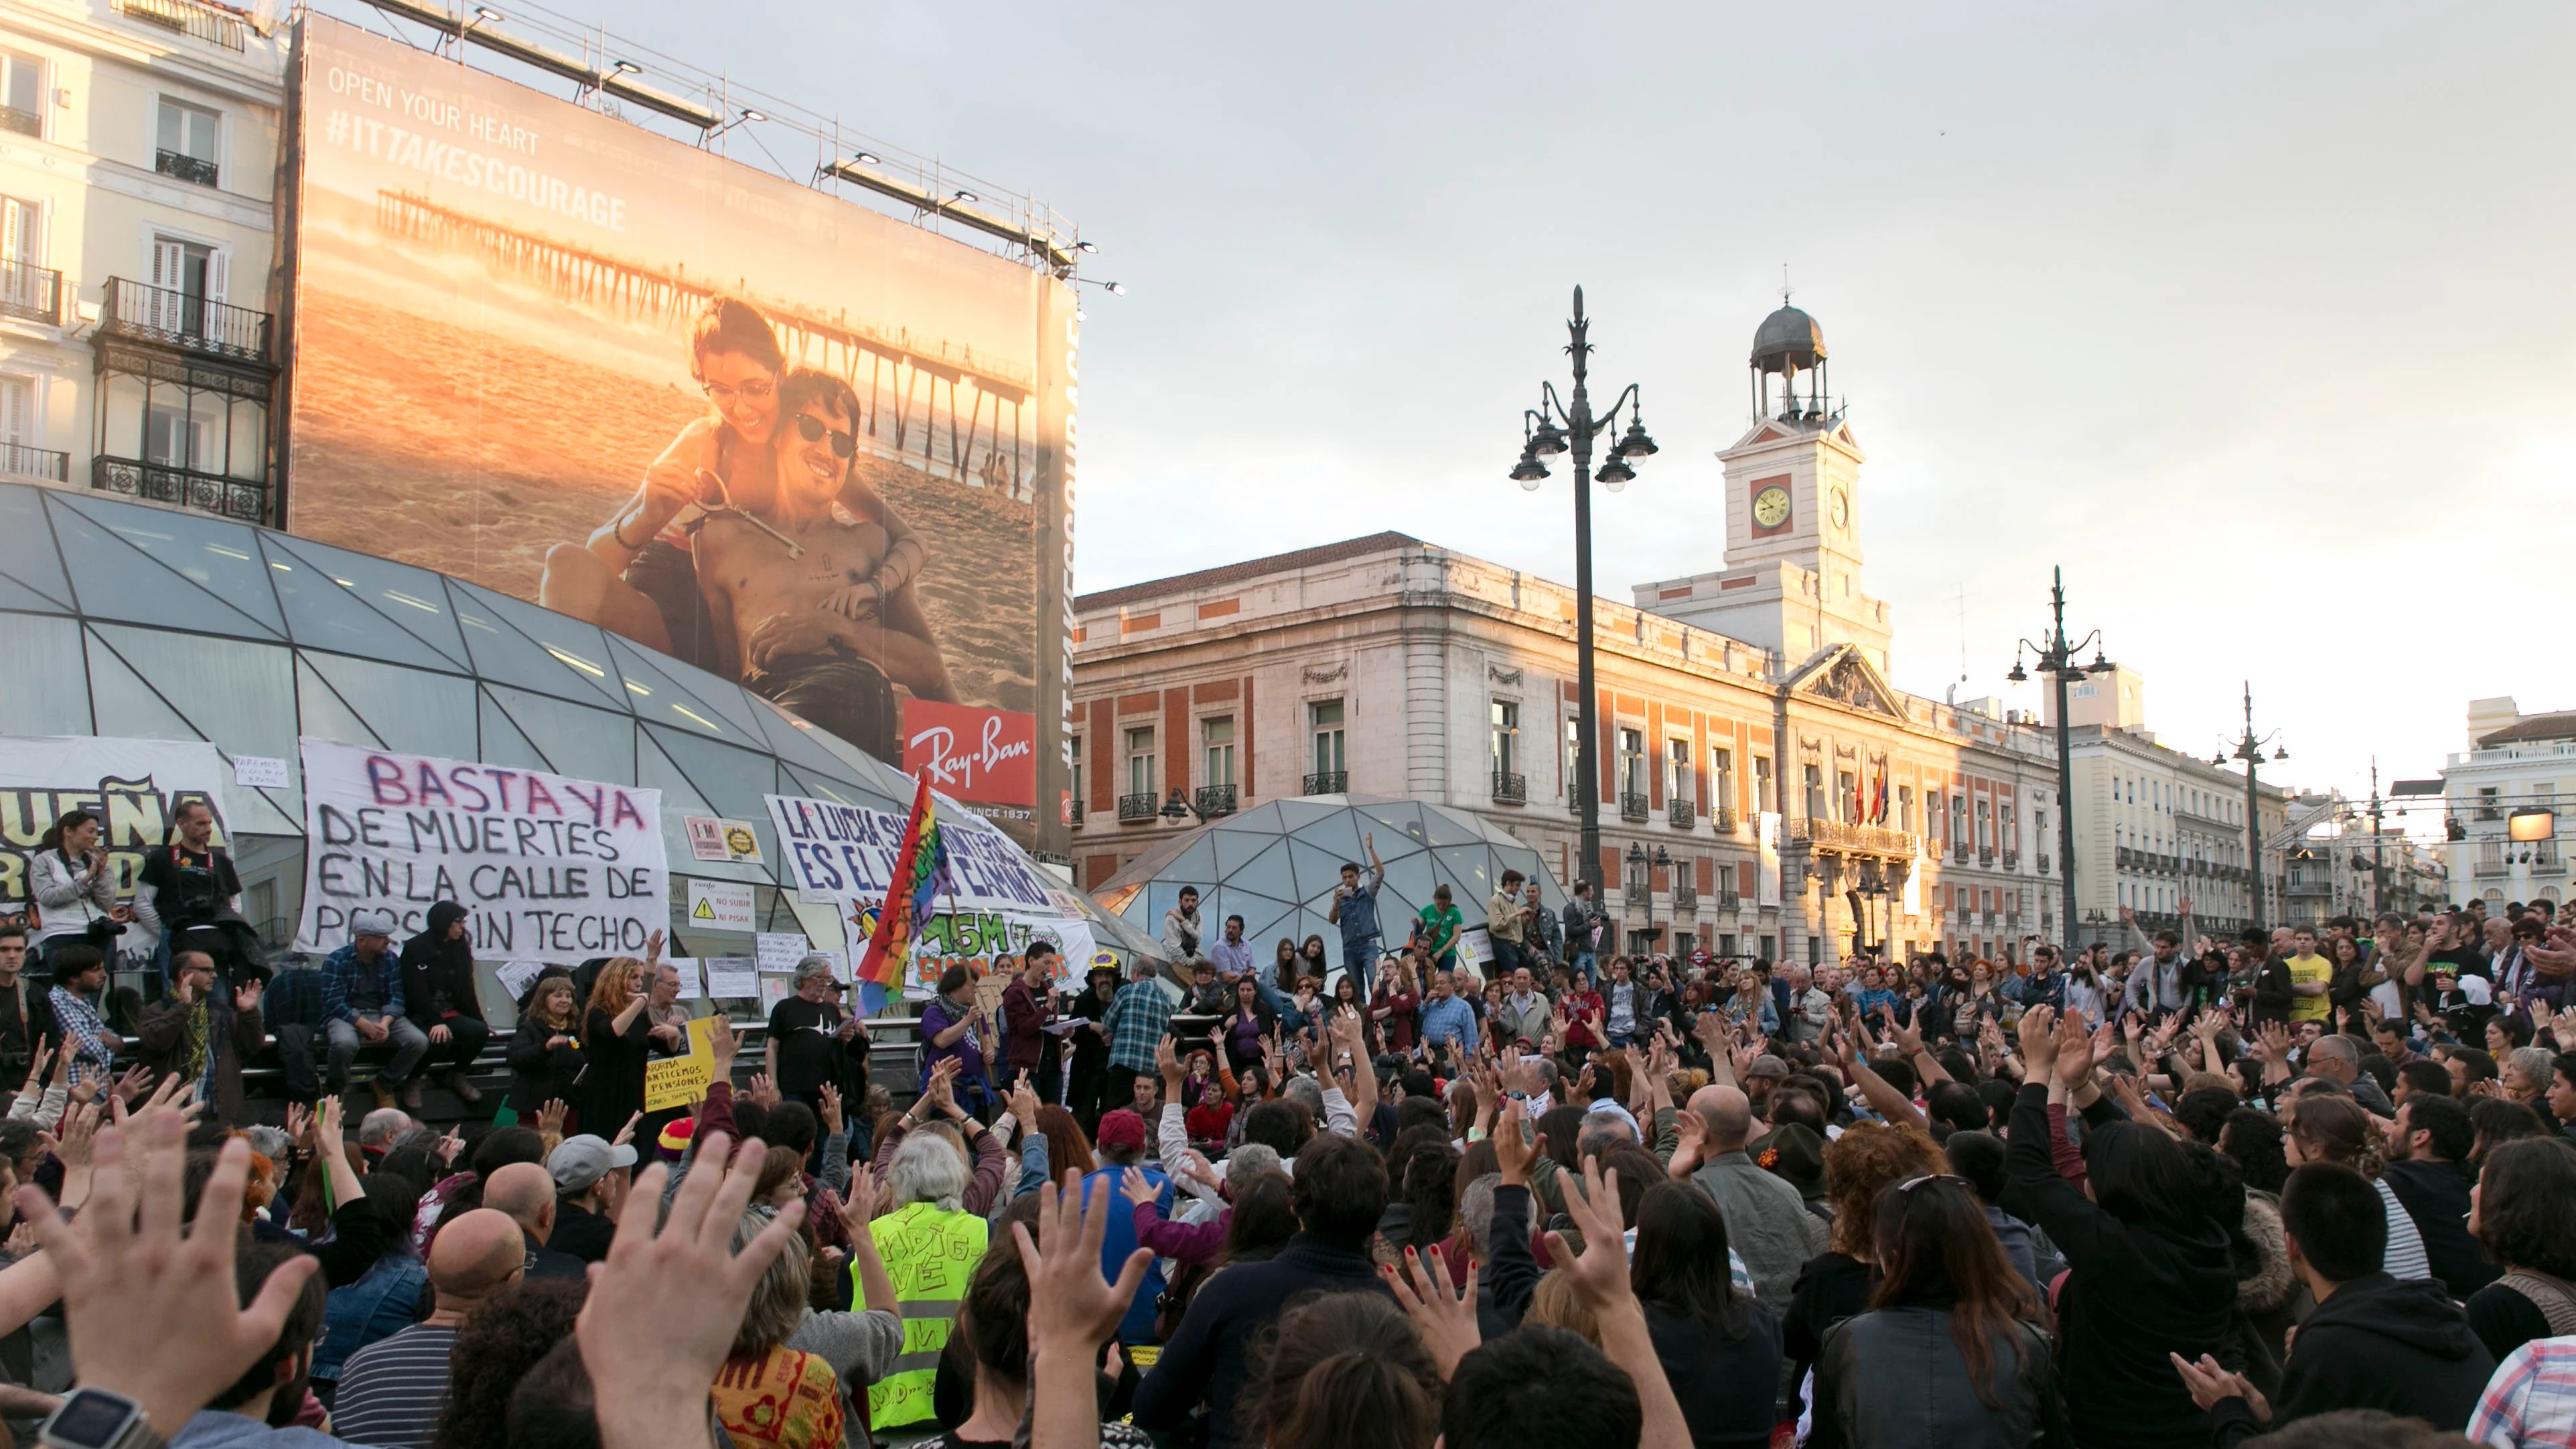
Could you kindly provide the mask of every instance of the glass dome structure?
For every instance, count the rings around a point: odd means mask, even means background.
[[[1267,960],[1277,939],[1322,935],[1330,961],[1340,965],[1340,931],[1326,919],[1343,862],[1368,863],[1363,839],[1372,836],[1387,875],[1380,892],[1380,915],[1388,945],[1401,945],[1409,918],[1430,902],[1433,888],[1444,883],[1470,925],[1482,924],[1484,903],[1507,868],[1539,882],[1543,903],[1560,912],[1567,897],[1534,848],[1467,813],[1417,801],[1361,796],[1328,796],[1274,801],[1173,835],[1136,858],[1092,893],[1095,901],[1138,933],[1155,937],[1184,884],[1199,888],[1201,919],[1212,936],[1229,915],[1240,914],[1257,959]]]
[[[297,759],[299,735],[660,789],[674,903],[689,876],[752,883],[761,930],[799,930],[827,947],[839,945],[836,916],[781,889],[782,860],[762,796],[797,794],[903,814],[912,803],[912,779],[734,684],[587,624],[451,577],[192,511],[33,485],[0,484],[0,736],[87,735],[211,742],[225,755]],[[226,823],[245,882],[244,913],[271,941],[284,941],[300,911],[304,806],[299,784],[257,790],[258,805]],[[751,823],[761,841],[761,864],[696,861],[684,834],[683,815],[712,815]],[[749,938],[675,931],[674,954],[749,955]]]

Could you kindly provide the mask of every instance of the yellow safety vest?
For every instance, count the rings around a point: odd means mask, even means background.
[[[880,1431],[933,1420],[933,1388],[937,1367],[972,1276],[988,1245],[989,1225],[982,1217],[962,1211],[944,1211],[930,1203],[915,1203],[873,1220],[868,1227],[876,1249],[893,1283],[904,1328],[901,1351],[891,1371],[868,1388],[869,1427]],[[852,1269],[854,1299],[863,1294]]]

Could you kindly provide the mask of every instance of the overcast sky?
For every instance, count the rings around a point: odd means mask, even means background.
[[[2512,693],[2527,710],[2576,706],[2563,622],[2576,604],[2576,298],[2571,298],[2574,13],[2561,5],[1711,5],[894,6],[754,0],[716,26],[695,0],[549,0],[556,7],[1051,202],[1102,246],[1092,270],[1129,294],[1087,294],[1077,588],[1086,591],[1390,527],[1560,580],[1573,577],[1566,470],[1534,495],[1505,480],[1539,379],[1560,375],[1569,287],[1585,284],[1602,378],[1642,383],[1661,454],[1595,516],[1601,591],[1720,566],[1719,450],[1746,428],[1745,352],[1788,267],[1797,303],[1818,317],[1868,460],[1859,501],[1869,589],[1894,606],[1896,683],[1935,696],[2000,693],[2016,640],[2042,628],[2049,565],[2068,567],[2073,620],[2144,675],[2157,736],[2204,756],[2239,725],[2239,680],[2252,678],[2258,728],[2283,731],[2288,783],[2362,790],[2375,752],[2385,779],[2431,776],[2460,747],[2469,698]],[[811,161],[812,142],[772,135],[791,168]]]

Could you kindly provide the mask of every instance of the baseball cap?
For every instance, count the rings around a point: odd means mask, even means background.
[[[591,1187],[613,1169],[634,1166],[639,1159],[633,1146],[612,1144],[593,1134],[579,1134],[565,1139],[546,1160],[558,1193],[578,1193]]]
[[[1101,1117],[1096,1137],[1096,1145],[1103,1148],[1116,1147],[1140,1150],[1146,1143],[1145,1123],[1137,1113],[1128,1109],[1116,1109],[1105,1114]]]

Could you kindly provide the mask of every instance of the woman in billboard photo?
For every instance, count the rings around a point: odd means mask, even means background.
[[[707,415],[691,421],[646,469],[636,494],[582,544],[559,544],[547,553],[538,601],[546,607],[588,621],[712,671],[720,670],[715,631],[701,595],[690,547],[696,526],[709,508],[761,506],[769,501],[777,466],[772,446],[780,411],[779,389],[787,368],[773,331],[758,311],[740,300],[719,297],[707,302],[690,330],[691,372],[710,403]]]

